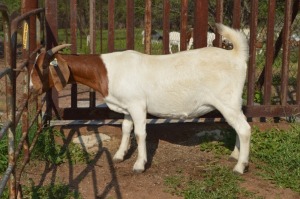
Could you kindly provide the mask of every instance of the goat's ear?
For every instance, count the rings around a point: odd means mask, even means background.
[[[51,62],[50,63],[49,70],[50,68],[50,74],[51,74],[54,85],[57,91],[61,91],[67,84],[70,76],[70,70],[69,70],[67,62],[58,54],[56,54],[54,60]]]

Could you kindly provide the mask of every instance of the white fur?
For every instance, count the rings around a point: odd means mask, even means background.
[[[249,150],[251,130],[241,110],[242,102],[242,93],[246,76],[248,53],[247,39],[239,32],[222,25],[218,25],[219,32],[227,38],[234,44],[235,48],[229,51],[220,48],[210,47],[188,51],[167,55],[148,55],[133,51],[118,52],[100,55],[107,69],[109,84],[109,95],[105,97],[105,101],[110,109],[120,113],[124,113],[125,117],[122,126],[123,134],[120,146],[114,157],[114,161],[122,161],[129,147],[129,141],[130,133],[134,125],[134,131],[137,139],[138,147],[138,158],[132,170],[139,172],[144,171],[147,160],[146,147],[146,114],[149,113],[159,117],[182,118],[189,118],[198,117],[215,109],[219,110],[228,122],[236,131],[238,135],[236,142],[236,146],[231,156],[239,161],[233,170],[239,173],[243,173],[248,163]]]

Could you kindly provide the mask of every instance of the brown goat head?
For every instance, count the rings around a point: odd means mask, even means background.
[[[66,44],[57,46],[47,51],[42,52],[37,56],[30,75],[30,86],[32,91],[36,93],[41,94],[49,90],[50,88],[55,87],[59,91],[63,89],[66,85],[70,77],[70,73],[67,62],[63,58],[61,55],[57,54],[58,51],[66,47],[70,46],[70,44]]]

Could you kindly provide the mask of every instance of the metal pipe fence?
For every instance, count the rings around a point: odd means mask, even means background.
[[[36,40],[36,35],[42,36],[41,35],[42,28],[40,24],[44,10],[44,8],[34,9],[16,18],[10,22],[8,12],[5,5],[0,4],[0,10],[2,14],[3,28],[5,33],[4,44],[5,49],[4,56],[4,68],[0,73],[1,78],[7,76],[6,90],[7,106],[6,112],[8,116],[7,121],[1,129],[0,138],[2,139],[6,136],[8,144],[8,166],[2,177],[0,184],[0,198],[3,193],[5,187],[8,185],[10,198],[15,198],[18,196],[22,195],[20,182],[21,174],[30,157],[30,152],[29,147],[32,148],[34,143],[29,143],[28,137],[29,131],[32,126],[37,125],[38,129],[34,136],[36,137],[42,129],[41,121],[39,118],[41,114],[41,105],[35,97],[34,99],[28,89],[29,83],[29,74],[30,66],[35,58],[36,54],[42,47],[40,38]],[[18,53],[19,33],[21,29],[22,26],[23,37],[21,38],[22,42],[22,60],[18,62],[19,58]],[[21,168],[18,177],[16,170],[17,162],[21,155],[23,155],[23,163],[20,164]],[[22,91],[17,93],[17,87],[19,83]],[[29,108],[33,108],[35,111],[30,113],[34,115],[29,115]],[[16,132],[17,126],[21,126],[21,132]],[[20,133],[20,139],[16,139],[17,133]]]

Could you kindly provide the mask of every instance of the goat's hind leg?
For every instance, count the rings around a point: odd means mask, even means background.
[[[219,102],[218,101],[215,105],[215,106],[222,114],[225,118],[228,123],[234,128],[238,136],[238,138],[236,138],[236,145],[231,157],[239,159],[233,170],[233,171],[241,174],[245,173],[243,172],[248,169],[248,166],[250,146],[251,128],[247,121],[245,116],[240,109],[231,108],[227,105],[223,105]]]
[[[229,116],[224,116],[229,124],[234,128],[237,134],[236,143],[236,145],[233,152],[232,151],[231,157],[237,159],[238,161],[233,170],[235,172],[242,174],[248,169],[249,163],[250,140],[251,134],[251,128],[241,110],[238,112],[233,112],[234,116],[229,113]]]
[[[114,156],[113,159],[115,162],[120,162],[124,160],[124,156],[125,156],[129,148],[130,140],[130,134],[133,128],[133,123],[132,119],[130,115],[125,115],[124,119],[122,123],[122,136],[121,143],[118,150]]]

